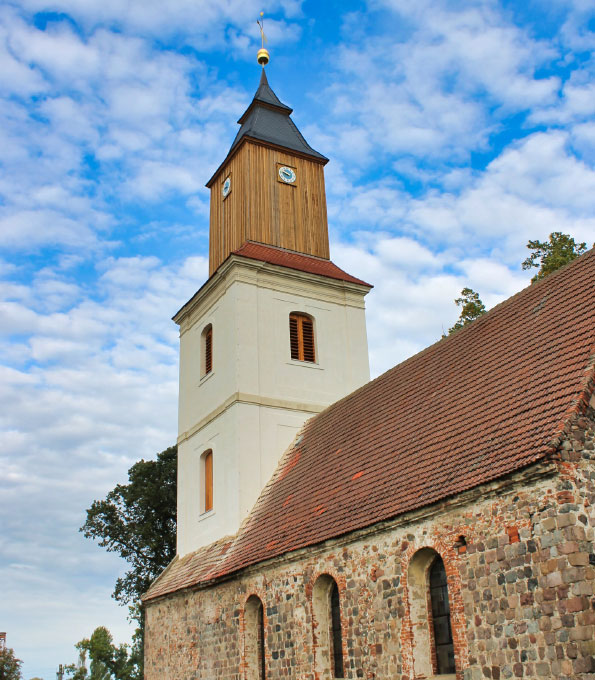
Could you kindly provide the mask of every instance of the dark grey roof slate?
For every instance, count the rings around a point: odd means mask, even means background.
[[[259,86],[253,98],[253,103],[257,101],[272,105],[290,113],[292,112],[292,109],[288,106],[282,103],[270,87],[267,79],[264,67],[262,70]],[[239,123],[243,123],[242,119],[248,112],[249,108],[238,122]]]
[[[327,161],[326,157],[313,149],[306,141],[290,117],[292,109],[281,102],[269,86],[264,69],[263,69],[259,86],[251,104],[239,120],[241,127],[231,147],[230,152],[237,146],[244,137],[249,137],[300,152],[312,157]]]

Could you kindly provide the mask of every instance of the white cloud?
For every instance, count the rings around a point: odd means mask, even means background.
[[[460,259],[464,253],[479,255],[486,252],[514,267],[519,265],[526,255],[524,246],[530,238],[544,238],[553,230],[574,234],[578,239],[592,242],[595,234],[595,170],[573,154],[567,132],[555,130],[547,133],[537,133],[506,149],[490,163],[484,172],[467,178],[467,182],[452,192],[432,190],[416,199],[401,188],[393,186],[350,186],[344,191],[344,177],[337,191],[329,190],[329,213],[334,234],[357,225],[364,230],[406,234],[431,252],[448,247],[457,249],[455,257]]]
[[[3,582],[12,584],[1,608],[21,656],[40,655],[40,632],[53,616],[53,650],[45,650],[47,668],[72,660],[60,656],[95,625],[107,624],[117,638],[125,639],[130,635],[124,612],[109,602],[111,585],[94,586],[94,580],[108,585],[124,567],[115,557],[109,557],[76,534],[88,506],[125,478],[127,468],[142,456],[148,457],[176,441],[177,332],[168,315],[194,292],[206,275],[207,260],[195,256],[167,267],[155,257],[111,258],[103,261],[94,296],[72,280],[70,271],[46,268],[31,283],[31,295],[20,295],[18,287],[6,286],[3,291],[10,299],[2,304],[2,353],[17,345],[21,353],[12,355],[13,366],[0,367],[0,427],[3,443],[0,453],[0,514],[8,520],[0,537]],[[37,611],[35,632],[29,632],[32,601]],[[60,577],[49,576],[54,564],[60,564]]]
[[[37,100],[0,100],[0,142],[5,142],[3,157],[5,171],[0,178],[0,245],[18,250],[54,246],[87,252],[111,245],[97,235],[116,226],[106,211],[106,202],[116,193],[123,202],[157,200],[164,195],[190,196],[204,192],[203,183],[221,157],[226,141],[233,138],[233,122],[226,113],[232,108],[239,109],[245,94],[216,84],[199,60],[170,51],[157,51],[144,39],[99,29],[86,38],[66,23],[51,24],[45,31],[34,27],[13,12],[5,11],[0,18],[13,54],[34,71],[48,95]],[[195,87],[208,89],[208,96],[195,99]],[[99,165],[99,172],[87,173],[87,163]]]
[[[375,286],[365,300],[372,375],[377,375],[436,341],[456,320],[460,311],[453,302],[464,286],[469,286],[478,292],[488,309],[528,284],[529,276],[521,271],[519,267],[513,269],[485,257],[465,258],[455,250],[434,252],[409,238],[389,238],[372,232],[360,235],[361,241],[351,246],[340,242],[332,242],[333,259],[348,272],[354,273]]]
[[[508,21],[493,3],[481,3],[452,7],[444,2],[423,2],[414,4],[388,0],[371,3],[373,9],[382,13],[387,26],[394,25],[398,33],[345,44],[334,61],[340,77],[327,93],[337,120],[333,127],[336,147],[350,161],[357,157],[367,164],[388,153],[412,154],[419,160],[448,158],[450,163],[466,161],[465,151],[469,149],[485,150],[490,135],[497,129],[494,112],[504,115],[513,111],[524,111],[536,106],[545,106],[555,101],[560,84],[558,77],[537,78],[537,69],[556,57],[556,51],[544,41],[539,41]]]
[[[92,247],[97,243],[96,238],[92,230],[74,219],[54,211],[41,209],[28,211],[24,210],[4,217],[0,216],[0,245],[4,247],[25,247],[29,248],[44,245],[54,245],[61,244],[65,246]]]
[[[65,13],[72,17],[89,31],[101,25],[130,34],[159,36],[161,38],[183,34],[189,42],[203,49],[220,49],[227,45],[239,45],[241,38],[250,39],[253,45],[261,37],[254,21],[263,7],[255,0],[228,0],[224,3],[214,0],[201,0],[200,6],[191,0],[172,0],[166,3],[155,0],[130,0],[125,5],[117,0],[62,0],[50,3],[45,0],[22,0],[19,4],[22,9],[34,12],[52,11]],[[299,35],[299,27],[292,22],[269,18],[281,10],[288,19],[300,17],[302,0],[274,0],[267,5],[266,31],[271,40],[290,42],[295,41]]]

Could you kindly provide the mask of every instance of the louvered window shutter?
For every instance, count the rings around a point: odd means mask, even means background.
[[[212,327],[209,327],[205,334],[205,369],[204,374],[206,375],[212,371]]]
[[[298,334],[299,318],[295,315],[291,314],[289,319],[290,341],[291,358],[299,360],[301,358],[299,354],[299,341]]]
[[[315,360],[314,338],[313,323],[310,318],[302,317],[302,327],[303,361],[314,362]]]
[[[289,321],[291,358],[302,361],[313,362],[316,360],[315,353],[314,328],[312,319],[304,315],[298,314],[290,314]]]

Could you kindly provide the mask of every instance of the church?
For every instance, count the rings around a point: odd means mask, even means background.
[[[173,317],[180,329],[177,556],[144,595],[146,680],[332,680],[339,678],[394,680],[535,678],[595,680],[595,251],[591,251],[492,309],[479,319],[370,381],[364,300],[372,285],[340,269],[330,260],[324,178],[325,157],[310,147],[291,119],[292,109],[277,98],[264,74],[269,55],[261,49],[262,78],[251,103],[239,120],[240,129],[227,155],[206,185],[210,188],[209,279]]]

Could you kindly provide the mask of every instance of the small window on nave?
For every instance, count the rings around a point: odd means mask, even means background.
[[[314,321],[312,317],[302,313],[293,312],[289,316],[289,325],[290,345],[291,359],[314,363],[316,360],[316,356],[314,330]]]
[[[408,594],[412,632],[411,649],[413,656],[414,677],[454,676],[456,669],[449,596],[446,570],[442,557],[432,548],[421,548],[411,559],[408,569]]]
[[[255,595],[251,595],[246,602],[244,613],[244,634],[246,674],[246,680],[266,680],[265,634],[264,619],[264,609],[262,601]]]
[[[316,670],[320,677],[337,679],[344,678],[343,648],[341,618],[341,606],[339,589],[335,580],[329,574],[324,574],[317,579],[312,592],[312,601],[315,644],[315,660]]]

